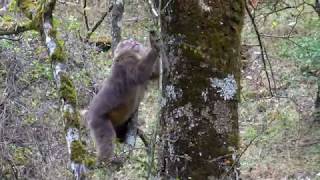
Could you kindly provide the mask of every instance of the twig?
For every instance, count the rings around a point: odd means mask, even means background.
[[[153,4],[152,0],[143,0],[147,3],[149,7],[148,11],[149,10],[152,17],[153,23],[156,24],[157,24],[158,19],[159,15],[159,13],[155,7],[154,2]]]
[[[290,42],[296,46],[302,49],[309,51],[314,51],[312,52],[319,51],[315,49],[311,49],[310,47],[305,47],[291,39],[292,38],[297,38],[300,36],[290,36],[290,37],[287,35],[278,35],[280,36],[274,35],[265,34],[261,34],[260,33],[261,37],[272,38],[277,38],[286,40]]]
[[[277,87],[274,74],[273,68],[270,61],[268,53],[265,47],[264,46],[264,50],[268,64],[268,65],[270,69],[271,76],[273,80],[273,83],[275,91],[277,90]]]
[[[279,9],[275,9],[275,10],[264,15],[263,14],[264,18],[266,18],[272,14],[276,13],[290,9],[296,9],[305,4],[306,3],[302,3],[300,4],[299,4],[295,6],[290,6],[290,5]]]
[[[86,39],[89,39],[94,32],[101,24],[105,18],[111,11],[113,7],[112,5],[111,5],[108,10],[109,11],[106,11],[100,19],[94,26],[91,31],[87,34]]]
[[[16,180],[20,179],[18,177],[18,171],[13,161],[8,158],[4,158],[10,165],[12,171]]]
[[[301,7],[303,7],[299,12],[299,14],[295,17],[295,21],[294,24],[291,29],[288,35],[288,36],[292,36],[291,35],[293,32],[298,22],[298,19],[301,15],[304,9],[304,6]]]
[[[269,89],[269,93],[270,91],[271,96],[273,96],[272,87],[271,88],[271,83],[269,75],[267,68],[264,50],[262,40],[260,34],[260,33],[257,26],[255,22],[255,19],[251,13],[248,6],[247,2],[245,2],[245,8],[248,14],[250,19],[253,26],[258,39],[261,55],[261,57],[265,71],[267,78]],[[275,81],[274,78],[273,81]]]
[[[166,9],[173,0],[169,0],[171,1],[168,1],[166,5],[161,9],[161,13]],[[161,6],[158,7],[161,8]]]
[[[254,141],[264,134],[267,130],[267,128],[266,128],[260,133],[259,133],[253,137],[250,141],[244,148],[237,157],[233,163],[231,167],[228,171],[224,176],[224,177],[228,175],[229,175],[229,174],[239,162],[240,160],[240,159],[248,149],[253,143]],[[269,124],[270,124],[274,121],[270,121]]]
[[[159,129],[161,128],[160,124],[161,112],[162,111],[158,110],[157,115],[157,120],[155,124],[155,129],[154,129],[152,138],[150,142],[151,146],[150,147],[150,156],[148,159],[147,179],[147,180],[150,179],[152,171],[152,167],[154,166],[155,157],[155,153],[157,136],[159,133]],[[159,89],[160,95],[158,99],[159,104],[160,103],[162,99],[162,95],[163,89],[162,85],[163,81],[163,60],[164,56],[162,56],[163,47],[161,47],[160,51],[159,66]],[[162,0],[159,0],[159,4],[158,9],[159,14],[156,26],[158,26],[159,27],[160,35],[162,34],[161,21],[162,11],[165,9],[161,9],[162,5]],[[160,36],[161,44],[162,45],[163,45],[163,42],[161,37]],[[167,6],[169,3],[168,1],[168,3]]]
[[[87,0],[84,0],[83,3],[83,14],[85,22],[85,25],[88,32],[90,29],[89,27],[87,13],[86,12]]]
[[[0,38],[1,39],[13,41],[20,41],[22,38],[22,36],[17,37],[19,38],[14,38],[2,36]]]

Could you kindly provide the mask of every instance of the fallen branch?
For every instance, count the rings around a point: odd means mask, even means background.
[[[9,35],[19,34],[24,32],[27,31],[31,30],[35,30],[34,26],[33,28],[33,24],[34,23],[30,22],[23,25],[17,26],[13,27],[15,26],[5,29],[0,29],[0,36]]]

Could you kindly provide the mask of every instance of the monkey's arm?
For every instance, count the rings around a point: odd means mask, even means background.
[[[137,81],[140,83],[144,83],[149,80],[153,71],[153,66],[155,62],[158,58],[158,53],[155,49],[151,49],[148,54],[144,57],[138,65],[137,70],[136,68],[136,73]]]
[[[137,68],[136,75],[138,82],[143,83],[144,83],[149,80],[154,72],[158,74],[159,74],[159,70],[155,71],[154,65],[157,59],[158,60],[159,60],[160,42],[159,44],[158,38],[155,32],[153,31],[151,31],[149,37],[150,41],[151,49],[142,59]],[[157,64],[159,64],[158,61]],[[157,65],[156,65],[157,67],[159,66]]]

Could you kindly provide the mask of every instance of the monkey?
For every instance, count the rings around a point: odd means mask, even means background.
[[[155,32],[151,32],[149,37],[151,48],[147,48],[138,42],[133,40],[126,40],[119,43],[114,52],[113,64],[111,70],[111,76],[105,80],[101,89],[94,97],[89,106],[89,109],[87,113],[87,122],[96,145],[98,161],[109,161],[113,155],[114,143],[115,139],[118,138],[120,142],[124,142],[128,131],[128,124],[132,121],[132,117],[137,110],[142,99],[148,82],[152,77],[155,62],[159,59],[159,44]]]

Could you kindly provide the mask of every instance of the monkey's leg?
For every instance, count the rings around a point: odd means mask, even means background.
[[[114,142],[116,135],[115,131],[112,124],[109,120],[97,117],[96,118],[91,120],[89,124],[91,131],[96,143],[97,151],[98,155],[98,159],[102,161],[108,161],[113,155],[114,146]]]

